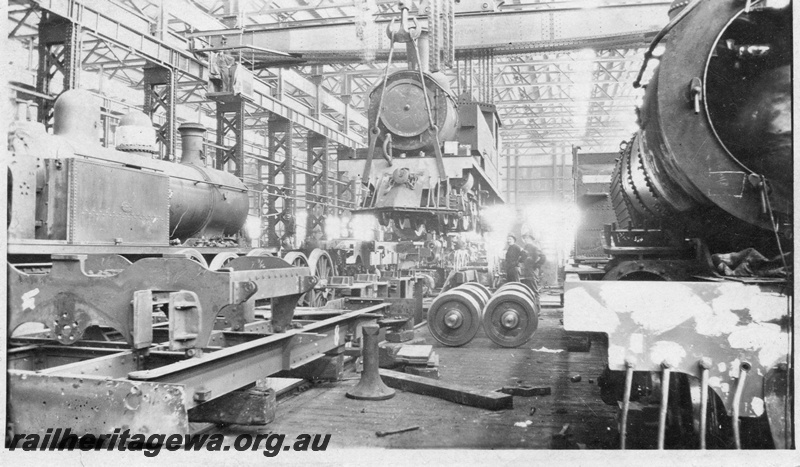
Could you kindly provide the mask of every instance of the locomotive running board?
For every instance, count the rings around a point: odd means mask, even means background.
[[[358,335],[360,326],[375,319],[375,313],[387,309],[389,304],[375,304],[280,334],[267,335],[194,358],[187,358],[184,353],[159,350],[163,345],[140,351],[52,345],[46,346],[28,345],[10,350],[8,355],[9,417],[13,432],[44,435],[47,428],[69,428],[72,434],[110,433],[116,428],[142,434],[167,433],[189,433],[191,417],[189,410],[251,385],[260,379],[284,370],[291,370],[320,358],[327,352],[338,352],[345,344],[345,335]]]

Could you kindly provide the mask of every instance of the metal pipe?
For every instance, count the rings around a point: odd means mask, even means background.
[[[669,23],[661,30],[651,42],[644,55],[643,63],[633,84],[633,88],[639,88],[641,85],[641,80],[647,67],[649,61],[652,57],[653,52],[657,46],[664,37],[670,31],[691,12],[694,8],[700,4],[701,0],[693,0],[691,4],[688,5],[678,13],[678,15],[671,19]]]
[[[740,366],[740,374],[738,378],[733,400],[732,417],[733,435],[736,449],[741,449],[740,425],[739,420],[741,399],[745,383],[747,373],[752,366],[747,362],[742,362]]]
[[[634,366],[632,361],[626,359],[625,363],[626,367],[625,383],[623,395],[623,402],[620,433],[621,439],[621,449],[626,450],[627,426],[627,422],[630,403],[630,396],[632,388],[633,368]]]
[[[663,451],[664,447],[666,425],[666,419],[668,406],[669,390],[669,382],[671,371],[671,365],[666,362],[662,363],[661,394],[661,399],[659,411],[658,438],[658,449]]]
[[[23,101],[18,101],[16,109],[16,116],[15,121],[26,121],[28,113],[28,107],[27,102]]]
[[[428,31],[422,31],[416,42],[412,41],[406,42],[406,58],[409,70],[421,70],[425,73],[429,73],[430,69],[429,62],[429,35]]]
[[[701,377],[701,395],[700,418],[700,449],[705,451],[706,447],[707,420],[708,400],[709,374],[709,370],[711,366],[711,360],[707,358],[704,358],[698,363],[702,370]]]

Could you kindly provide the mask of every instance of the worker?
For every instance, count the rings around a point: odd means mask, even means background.
[[[236,63],[235,57],[223,50],[217,54],[211,53],[209,57],[209,78],[214,86],[214,92],[233,92],[234,86]],[[227,37],[221,36],[222,46],[225,47],[227,42]]]
[[[458,238],[455,243],[455,248],[453,260],[453,268],[455,272],[467,269],[468,264],[470,259],[469,255],[469,251],[466,247],[466,243],[460,238]]]
[[[443,284],[441,290],[444,291],[458,284],[453,284],[456,274],[461,271],[467,269],[469,261],[469,253],[466,248],[466,244],[462,239],[457,237],[453,242],[454,251],[453,254],[452,269]]]
[[[507,235],[507,244],[508,246],[505,257],[505,262],[506,282],[519,282],[520,279],[519,266],[524,258],[524,254],[523,250],[516,242],[516,237],[512,234]]]
[[[529,287],[533,292],[538,293],[539,289],[539,280],[538,276],[540,267],[546,262],[545,256],[539,247],[534,243],[535,239],[532,234],[527,233],[522,236],[524,245],[523,249],[525,256],[523,261],[521,282]]]

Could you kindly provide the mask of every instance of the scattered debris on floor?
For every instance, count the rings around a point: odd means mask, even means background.
[[[400,348],[395,357],[396,360],[402,363],[411,364],[417,364],[426,365],[431,357],[433,352],[433,345],[405,345]]]
[[[580,382],[582,378],[581,375],[575,375],[570,378],[571,383],[572,382]]]
[[[531,350],[536,352],[553,353],[560,353],[565,351],[562,349],[551,349],[544,347],[542,347],[538,349],[531,349]]]
[[[390,435],[398,434],[413,431],[420,429],[420,426],[414,426],[410,427],[396,430],[386,431],[378,431],[375,433],[377,437],[384,437]]]
[[[550,448],[553,449],[580,449],[580,446],[573,439],[573,434],[571,430],[570,424],[565,424],[560,432],[552,436]]]
[[[527,428],[529,426],[533,424],[533,423],[531,420],[527,420],[523,422],[518,422],[514,423],[514,426],[523,428]]]
[[[538,387],[516,386],[510,387],[504,387],[496,391],[500,392],[514,396],[526,397],[541,396],[551,395],[551,387]]]

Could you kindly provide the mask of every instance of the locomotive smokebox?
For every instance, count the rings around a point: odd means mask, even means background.
[[[402,153],[413,156],[423,152],[429,155],[433,154],[436,140],[430,131],[433,123],[438,129],[438,143],[454,139],[458,126],[458,118],[457,105],[446,81],[435,74],[424,73],[424,85],[421,83],[419,71],[403,71],[392,74],[386,81],[385,90],[382,82],[370,93],[369,121],[373,123],[380,111],[378,122],[381,132],[378,138],[378,148],[382,145],[387,134],[392,135],[393,156],[398,156]]]
[[[791,91],[792,25],[790,8],[774,8],[767,4],[748,10],[740,1],[699,2],[665,37],[665,51],[646,89],[643,106],[639,110],[641,129],[628,146],[615,171],[613,191],[626,203],[616,203],[620,227],[647,228],[662,225],[683,225],[688,236],[704,238],[712,250],[735,251],[742,243],[768,253],[775,249],[774,236],[763,237],[763,232],[778,228],[787,242],[791,235],[793,182],[791,177],[793,161],[791,144],[792,132]]]
[[[182,150],[181,163],[172,165],[170,172],[170,238],[182,239],[204,236],[209,238],[236,234],[242,227],[247,217],[249,202],[246,186],[236,177],[229,173],[205,167],[203,159],[203,138],[206,131],[202,125],[195,123],[184,123],[179,128],[182,139]]]

